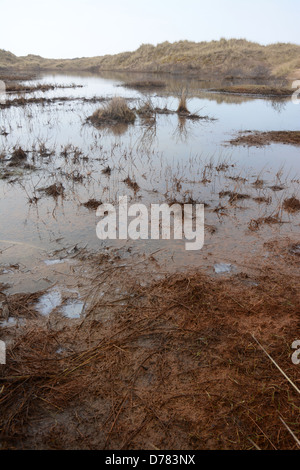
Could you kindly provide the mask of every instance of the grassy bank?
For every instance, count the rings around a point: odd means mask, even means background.
[[[27,70],[48,69],[98,72],[102,70],[113,70],[142,71],[158,73],[164,72],[197,74],[203,76],[220,76],[230,78],[259,78],[266,79],[271,76],[284,77],[295,75],[300,68],[300,46],[293,44],[274,44],[266,46],[240,39],[233,39],[229,40],[221,39],[220,41],[202,42],[198,43],[186,41],[181,41],[174,43],[165,42],[154,46],[149,44],[143,45],[136,51],[98,57],[69,59],[61,60],[47,59],[34,55],[29,55],[25,57],[18,57],[9,52],[0,49],[0,71],[15,70]]]

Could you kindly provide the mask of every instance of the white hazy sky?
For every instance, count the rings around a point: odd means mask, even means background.
[[[110,54],[136,49],[143,43],[157,44],[166,40],[172,42],[184,39],[195,41],[206,41],[223,38],[244,38],[265,44],[275,42],[292,42],[300,44],[300,0],[117,0],[0,0],[0,49],[8,50],[18,55],[36,54],[51,58],[69,58]]]

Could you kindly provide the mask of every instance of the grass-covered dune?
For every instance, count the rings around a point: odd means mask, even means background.
[[[57,70],[90,71],[119,70],[134,71],[200,74],[204,76],[255,78],[283,77],[288,78],[300,78],[300,45],[280,43],[265,46],[241,39],[234,39],[228,40],[223,39],[216,41],[195,43],[187,41],[181,41],[174,43],[165,42],[155,46],[148,44],[140,46],[136,51],[98,57],[67,59],[47,59],[34,55],[19,57],[9,52],[0,49],[0,71],[4,72],[10,69],[16,71],[46,69]]]

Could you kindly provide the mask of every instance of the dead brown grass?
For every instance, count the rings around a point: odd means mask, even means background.
[[[134,112],[130,109],[125,99],[119,97],[115,97],[109,102],[103,105],[103,107],[95,111],[92,116],[88,118],[94,125],[99,126],[105,124],[128,123],[134,123],[136,116]]]
[[[270,216],[258,218],[259,219],[252,219],[249,224],[248,226],[249,230],[253,231],[257,231],[258,230],[264,225],[272,225],[281,224],[282,222],[281,218],[277,215],[270,215]]]
[[[242,133],[237,137],[229,141],[230,145],[234,145],[255,146],[260,147],[268,145],[272,143],[277,143],[293,145],[300,146],[300,131],[280,131],[262,132],[250,131],[244,134]]]
[[[259,204],[271,204],[272,200],[272,198],[271,197],[259,196],[258,197],[254,197],[253,200]]]
[[[1,71],[0,72],[0,79],[6,82],[19,81],[27,81],[36,79],[37,77],[35,74],[31,73],[25,74],[27,73],[9,73]]]
[[[155,110],[151,100],[149,99],[143,101],[137,110],[137,114],[143,119],[147,119],[145,120],[152,119],[150,120],[155,119],[156,110]]]
[[[128,88],[142,90],[147,90],[147,91],[164,88],[166,87],[166,83],[160,80],[143,80],[139,81],[134,81],[125,83],[121,86]]]
[[[123,181],[123,182],[136,193],[140,190],[140,187],[136,181],[134,180],[129,176]]]
[[[14,107],[31,106],[29,105],[39,104],[44,105],[49,104],[62,103],[72,101],[77,101],[94,103],[105,102],[107,98],[99,97],[94,97],[90,98],[82,97],[55,97],[51,98],[41,97],[30,97],[30,98],[22,96],[17,98],[11,99],[6,99],[5,103],[0,103],[0,109],[4,109]]]
[[[91,199],[85,203],[82,204],[84,207],[90,210],[97,210],[100,205],[102,205],[102,202],[95,199]]]
[[[232,191],[223,191],[219,193],[219,196],[220,198],[229,197],[229,201],[231,204],[238,201],[239,200],[243,200],[250,199],[250,196],[246,194],[243,194]]]
[[[7,83],[6,84],[6,92],[15,93],[31,93],[39,91],[40,92],[46,92],[50,90],[58,89],[75,88],[81,88],[84,86],[80,85],[77,85],[73,84],[69,85],[49,84],[44,84],[42,83],[34,85],[26,85],[21,83],[9,82]]]
[[[298,369],[291,362],[291,345],[296,338],[299,307],[299,276],[292,279],[279,271],[270,267],[255,278],[255,285],[244,275],[222,279],[211,279],[199,273],[172,276],[145,288],[135,284],[127,285],[128,294],[119,303],[100,300],[93,304],[84,322],[59,329],[37,326],[26,328],[8,348],[7,366],[2,368],[0,374],[0,428],[3,448],[86,449],[254,449],[296,449],[296,442],[280,421],[281,416],[296,435],[300,435],[300,422],[298,410],[299,395],[268,358],[254,339],[258,340],[294,383],[299,385]],[[97,314],[103,315],[103,311],[110,312],[108,321],[97,321]],[[286,253],[288,263],[295,262],[295,257]],[[64,351],[57,353],[59,347]]]
[[[290,197],[292,198],[288,198],[284,200],[283,207],[286,211],[293,213],[298,212],[300,211],[300,200],[294,196]]]
[[[63,197],[64,195],[65,190],[63,185],[61,184],[63,183],[53,183],[55,184],[48,186],[50,187],[40,188],[38,190],[39,192],[43,192],[46,196],[51,197],[52,197],[55,199],[59,197],[59,196]]]
[[[25,151],[20,147],[19,148],[15,148],[15,149],[12,154],[11,159],[10,161],[14,163],[15,163],[26,160],[27,159],[27,155]]]
[[[188,115],[190,114],[187,107],[187,94],[185,90],[183,90],[181,94],[177,111],[178,114],[183,114],[183,115],[187,114]]]
[[[0,67],[3,67],[6,74],[10,70],[18,71],[43,70],[69,70],[98,72],[105,70],[119,70],[152,72],[157,74],[162,72],[185,73],[196,76],[209,77],[214,76],[232,78],[268,79],[272,76],[281,77],[291,76],[300,68],[299,45],[278,43],[265,46],[242,39],[221,39],[220,41],[202,42],[197,43],[188,41],[181,41],[173,43],[165,42],[154,46],[150,44],[144,44],[135,51],[99,57],[62,60],[45,59],[39,56],[31,55],[24,57],[18,57],[9,52],[0,50]]]

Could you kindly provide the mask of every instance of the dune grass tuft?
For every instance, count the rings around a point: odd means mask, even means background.
[[[115,97],[109,102],[105,104],[100,108],[94,112],[92,116],[91,115],[89,119],[93,124],[98,125],[104,124],[125,123],[134,123],[136,116],[134,112],[128,107],[126,100],[120,97]]]
[[[183,90],[180,97],[179,105],[177,111],[178,114],[190,114],[187,107],[187,95],[186,90]]]

